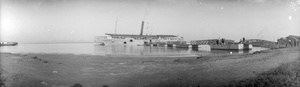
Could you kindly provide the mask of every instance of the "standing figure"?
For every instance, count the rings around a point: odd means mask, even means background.
[[[222,44],[226,43],[225,42],[225,39],[223,37],[221,40]]]

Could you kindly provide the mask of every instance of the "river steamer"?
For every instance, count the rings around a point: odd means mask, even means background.
[[[143,45],[155,43],[156,44],[165,44],[174,42],[183,41],[183,37],[181,37],[174,35],[143,35],[143,30],[144,22],[142,22],[142,24],[141,31],[139,35],[137,34],[112,34],[106,33],[105,36],[96,36],[95,39],[95,43],[101,45]]]

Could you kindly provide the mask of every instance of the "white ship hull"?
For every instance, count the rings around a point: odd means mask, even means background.
[[[183,41],[182,40],[181,38],[175,39],[169,39],[171,40],[163,39],[142,39],[126,38],[112,38],[108,36],[99,36],[95,37],[95,43],[101,45],[131,45],[140,46],[151,43],[165,43],[165,44],[169,42]]]
[[[96,44],[111,45],[136,45],[134,46],[142,45],[146,42],[148,41],[144,40],[138,40],[131,38],[122,39],[118,39],[104,38],[96,38],[95,41]]]

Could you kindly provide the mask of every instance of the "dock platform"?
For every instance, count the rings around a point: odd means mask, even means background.
[[[253,44],[218,44],[214,45],[210,45],[212,51],[213,50],[251,50],[253,46],[251,45]]]

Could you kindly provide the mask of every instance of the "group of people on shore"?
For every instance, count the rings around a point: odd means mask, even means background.
[[[225,38],[220,39],[216,40],[216,44],[225,44]]]
[[[218,38],[220,39],[216,40],[216,44],[227,44],[226,40],[224,39],[226,38],[220,38],[222,39]],[[242,39],[241,38],[239,43],[245,43],[246,41],[244,37]]]
[[[239,43],[245,43],[245,38],[243,37],[240,41]]]

